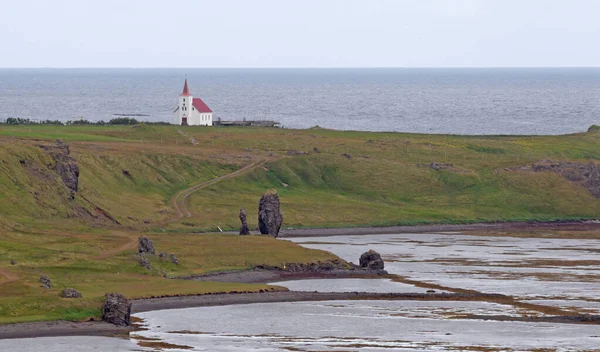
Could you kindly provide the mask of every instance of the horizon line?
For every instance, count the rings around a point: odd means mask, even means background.
[[[67,69],[156,69],[187,70],[212,69],[300,69],[598,69],[600,66],[272,66],[268,67],[256,66],[240,66],[230,67],[220,66],[198,67],[179,67],[157,66],[139,67],[129,66],[86,66],[82,67],[42,66],[29,66],[25,67],[0,67],[0,70],[9,70],[14,69],[18,70],[33,69],[54,69],[58,70]]]

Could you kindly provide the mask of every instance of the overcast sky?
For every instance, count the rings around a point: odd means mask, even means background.
[[[180,0],[176,1],[156,0],[0,0],[0,67],[427,67],[600,66],[600,0]]]

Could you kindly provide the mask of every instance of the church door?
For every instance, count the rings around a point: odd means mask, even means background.
[[[183,126],[187,126],[188,125],[187,118],[188,117],[184,117],[183,116],[182,121],[181,125]]]

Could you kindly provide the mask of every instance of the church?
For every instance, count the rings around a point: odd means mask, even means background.
[[[183,90],[179,97],[179,106],[174,110],[173,123],[179,125],[210,126],[213,124],[213,113],[212,111],[201,98],[195,98],[190,94],[186,77]]]

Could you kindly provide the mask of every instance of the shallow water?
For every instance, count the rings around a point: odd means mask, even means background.
[[[593,265],[570,265],[569,261],[596,261],[600,260],[594,249],[600,248],[600,240],[466,236],[453,234],[403,234],[397,235],[350,236],[296,238],[289,239],[306,247],[330,251],[349,261],[356,263],[363,252],[369,249],[374,249],[382,255],[388,271],[414,280],[456,288],[472,289],[487,293],[501,293],[529,299],[600,299],[600,266]]]
[[[512,307],[483,302],[347,301],[311,302],[260,304],[175,310],[143,313],[137,316],[146,320],[149,330],[138,333],[145,338],[159,338],[167,342],[194,347],[194,351],[284,351],[286,347],[301,351],[376,351],[386,350],[421,351],[463,351],[466,346],[476,346],[483,349],[496,348],[523,350],[530,350],[534,348],[556,348],[563,351],[593,349],[600,345],[599,330],[597,326],[537,323],[525,323],[447,319],[452,315],[465,313],[482,314],[521,314]]]
[[[73,337],[47,337],[39,338],[17,339],[0,340],[0,351],[5,352],[55,352],[78,351],[96,351],[109,352],[143,350],[132,340],[104,337],[75,336]]]
[[[273,285],[285,287],[292,291],[313,292],[313,291],[324,292],[358,292],[381,293],[391,292],[398,293],[426,293],[428,289],[422,288],[407,284],[395,282],[389,279],[312,279],[308,280],[295,280],[269,283]],[[445,292],[439,290],[435,292]]]
[[[330,301],[254,304],[147,312],[136,315],[145,320],[148,330],[135,333],[130,340],[86,337],[10,340],[0,341],[0,351],[60,351],[69,350],[136,351],[145,349],[135,345],[138,337],[158,339],[171,344],[189,347],[191,351],[460,351],[468,349],[529,351],[543,348],[559,351],[593,351],[600,347],[600,326],[585,325],[466,319],[473,314],[501,317],[543,317],[545,312],[488,302],[400,301]],[[390,235],[295,238],[291,240],[307,247],[328,250],[350,261],[357,262],[360,254],[371,248],[382,254],[388,271],[425,283],[441,284],[449,288],[475,289],[488,293],[502,293],[515,296],[525,302],[585,313],[599,314],[600,282],[597,265],[581,261],[596,261],[600,240],[514,238],[510,237],[481,237],[441,234],[404,234]],[[330,292],[351,291],[380,292],[425,292],[423,288],[384,279],[316,279],[287,281],[275,283],[294,290]]]

